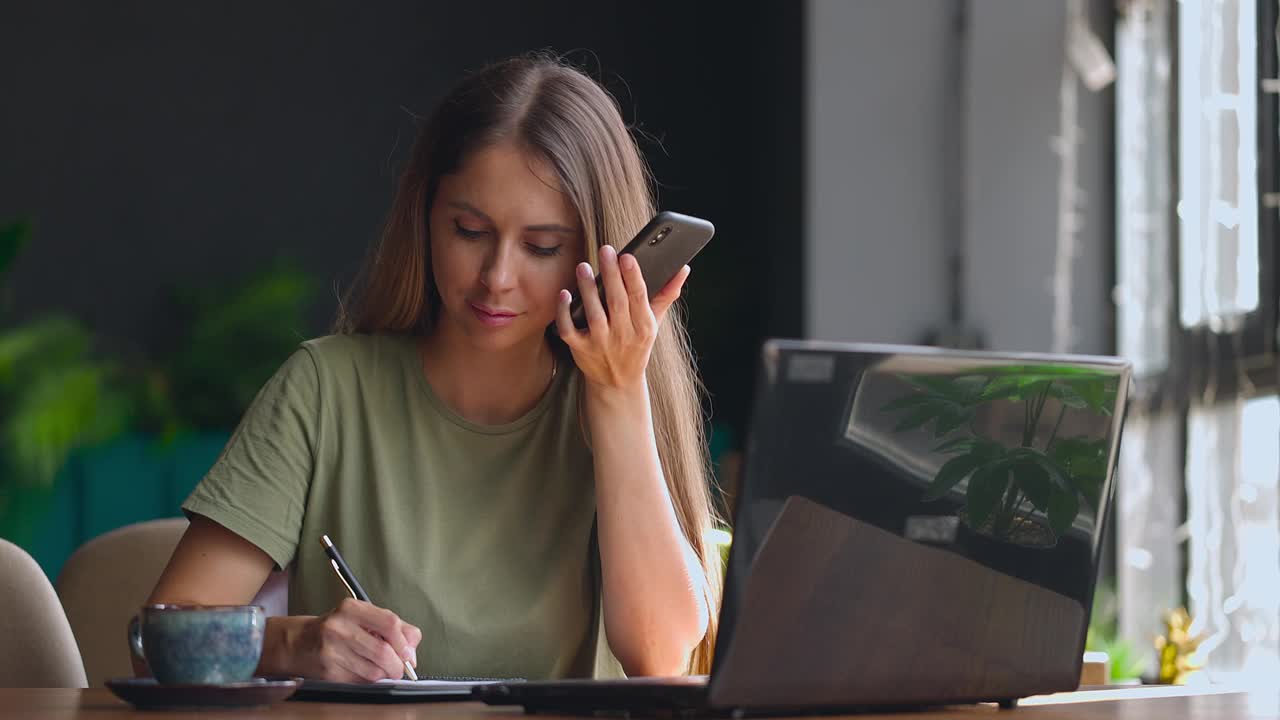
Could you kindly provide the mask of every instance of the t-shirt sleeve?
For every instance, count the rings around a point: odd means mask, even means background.
[[[226,527],[266,552],[281,570],[292,562],[297,548],[306,501],[317,454],[320,411],[320,386],[317,365],[306,348],[296,351],[258,393],[214,465],[182,505],[185,515],[200,514]]]

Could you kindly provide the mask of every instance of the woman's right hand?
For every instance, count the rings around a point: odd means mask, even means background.
[[[420,629],[402,620],[392,612],[369,603],[347,598],[329,613],[319,616],[268,619],[283,621],[281,644],[286,657],[273,664],[286,673],[310,678],[344,682],[374,682],[385,678],[399,679],[405,674],[404,661],[417,666],[416,649],[422,638]]]
[[[405,659],[416,668],[416,649],[422,638],[420,629],[402,621],[394,612],[348,598],[324,616],[267,617],[262,658],[256,674],[266,676],[299,676],[350,682],[371,682],[385,678],[402,678]],[[243,605],[259,591],[273,567],[273,561],[264,551],[223,526],[196,514],[178,544],[148,603],[219,605]]]

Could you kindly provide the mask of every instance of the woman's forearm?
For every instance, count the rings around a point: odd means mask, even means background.
[[[612,650],[629,675],[673,675],[685,672],[691,651],[705,634],[708,622],[703,573],[697,558],[681,530],[663,474],[654,433],[647,389],[643,383],[631,389],[587,389],[587,413],[593,448],[596,483],[599,542],[603,577],[603,603],[606,633]]]

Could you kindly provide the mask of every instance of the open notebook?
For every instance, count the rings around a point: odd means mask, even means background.
[[[471,687],[478,684],[504,682],[504,680],[494,679],[467,678],[449,679],[433,679],[429,678],[417,680],[399,680],[385,679],[377,681],[374,685],[385,686],[392,686],[402,689],[448,688]]]
[[[468,701],[472,699],[471,689],[476,685],[512,681],[508,680],[485,678],[452,678],[446,679],[426,678],[415,681],[387,679],[368,684],[335,682],[307,679],[290,699],[307,701],[376,703],[440,701]]]

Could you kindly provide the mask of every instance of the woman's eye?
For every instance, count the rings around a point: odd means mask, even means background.
[[[477,238],[485,234],[485,231],[468,229],[455,220],[454,223],[455,227],[455,231],[459,236],[472,239]]]
[[[544,247],[531,243],[527,243],[526,246],[534,255],[541,257],[552,257],[560,254],[561,250],[560,246]]]

